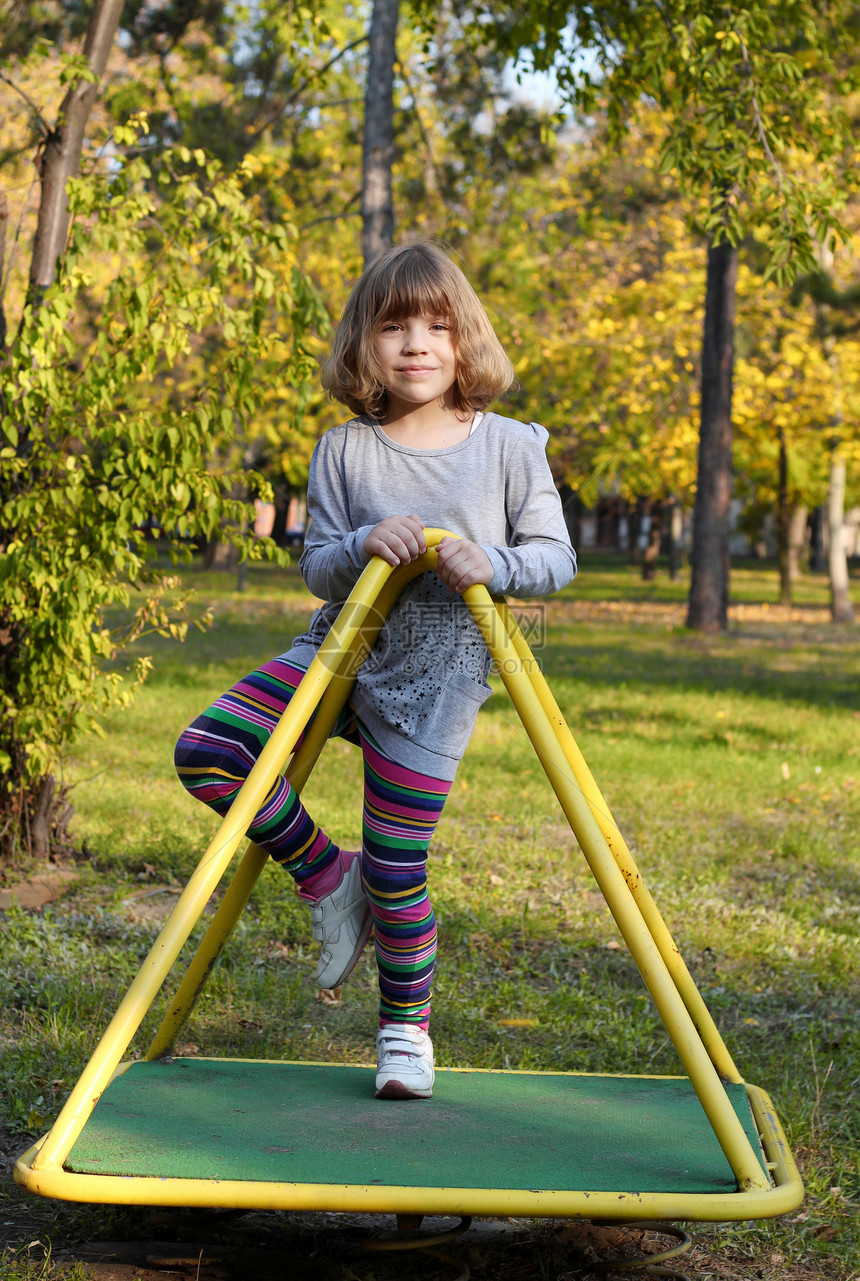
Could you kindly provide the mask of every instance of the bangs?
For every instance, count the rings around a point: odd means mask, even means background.
[[[380,279],[369,304],[374,326],[419,315],[441,316],[456,322],[455,308],[450,294],[440,276],[435,264],[422,260],[417,255],[410,258],[403,258],[396,264],[388,279]]]

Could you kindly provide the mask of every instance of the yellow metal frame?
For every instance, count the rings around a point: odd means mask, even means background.
[[[647,1217],[718,1220],[770,1217],[793,1209],[802,1202],[803,1185],[770,1101],[758,1087],[746,1085],[771,1178],[767,1178],[723,1085],[743,1081],[651,896],[506,601],[493,599],[483,585],[470,588],[463,594],[586,859],[649,990],[738,1184],[733,1194],[669,1194],[362,1187],[80,1175],[63,1170],[64,1163],[99,1098],[115,1073],[125,1070],[121,1059],[234,855],[271,784],[292,756],[287,774],[297,791],[304,785],[347,698],[356,674],[399,593],[412,578],[435,567],[437,545],[448,531],[425,530],[428,551],[411,565],[394,569],[377,557],[367,566],[186,887],[49,1134],[24,1155],[15,1166],[15,1179],[33,1192],[61,1199],[129,1203],[487,1215],[511,1214],[626,1219]],[[252,843],[245,853],[145,1057],[155,1059],[169,1055],[267,860],[267,854]],[[305,726],[309,728],[298,752],[295,748]]]

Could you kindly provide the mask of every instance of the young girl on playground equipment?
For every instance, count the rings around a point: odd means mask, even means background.
[[[514,371],[466,277],[439,247],[424,242],[394,247],[368,267],[347,302],[322,379],[326,390],[358,415],[324,434],[313,451],[308,488],[309,529],[299,566],[307,587],[325,603],[289,650],[241,680],[183,732],[176,749],[176,768],[186,789],[221,815],[226,813],[363,569],[375,554],[394,566],[411,563],[426,551],[424,527],[449,529],[462,536],[440,541],[436,571],[422,573],[405,588],[358,675],[350,699],[333,732],[361,745],[364,763],[362,850],[344,851],[311,819],[289,782],[279,777],[249,828],[249,835],[295,878],[299,896],[310,904],[314,937],[322,943],[316,981],[332,989],[351,973],[373,928],[379,979],[376,1097],[391,1099],[430,1098],[434,1079],[432,1044],[428,1032],[437,929],[425,877],[428,847],[488,688],[489,655],[461,594],[472,584],[486,584],[491,593],[528,597],[556,592],[573,578],[577,567],[545,453],[547,430],[487,412],[487,406],[514,384]]]

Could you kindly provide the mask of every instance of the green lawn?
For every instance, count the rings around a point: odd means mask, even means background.
[[[712,1265],[740,1248],[753,1277],[860,1277],[860,1031],[857,1020],[860,916],[860,658],[856,629],[826,623],[826,583],[807,577],[792,611],[778,609],[775,572],[758,566],[734,570],[732,628],[724,637],[697,636],[683,630],[685,581],[644,584],[624,564],[586,557],[577,582],[550,603],[537,653],[569,723],[742,1071],[773,1096],[808,1185],[806,1207],[786,1220],[730,1229],[695,1229]],[[89,856],[72,891],[41,914],[8,912],[0,975],[0,1052],[9,1125],[41,1131],[76,1078],[182,883],[215,830],[212,817],[186,797],[172,775],[172,745],[182,725],[242,672],[283,649],[306,622],[312,605],[293,570],[252,569],[243,595],[228,577],[196,575],[200,604],[216,607],[216,625],[183,645],[150,644],[155,669],[132,709],[111,719],[105,736],[80,743],[69,766],[78,835]],[[432,848],[429,877],[440,924],[440,962],[434,997],[433,1035],[441,1064],[672,1074],[678,1061],[506,696],[498,689],[483,711]],[[265,873],[239,929],[182,1038],[188,1053],[370,1062],[375,1022],[374,965],[368,952],[335,1005],[317,1001],[309,920],[274,867]],[[309,806],[341,844],[358,842],[360,816],[360,759],[348,744],[331,743],[304,794]],[[134,1044],[144,1049],[159,1012],[154,1012]]]

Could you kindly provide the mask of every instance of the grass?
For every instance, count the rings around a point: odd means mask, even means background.
[[[78,1263],[66,1268],[59,1267],[52,1258],[50,1246],[43,1246],[39,1240],[20,1247],[8,1247],[0,1253],[0,1281],[50,1281],[61,1276],[64,1281],[86,1281],[88,1274],[83,1265]]]
[[[695,1229],[702,1259],[744,1261],[745,1275],[846,1280],[860,1275],[860,1033],[856,1016],[860,942],[860,662],[855,629],[826,624],[826,584],[807,577],[790,612],[776,607],[776,573],[753,565],[733,572],[733,624],[729,634],[706,638],[683,630],[684,581],[643,584],[624,564],[587,559],[577,583],[548,604],[539,657],[556,695],[742,1072],[771,1093],[803,1170],[809,1196],[802,1211],[780,1222]],[[151,644],[156,669],[133,708],[107,725],[107,737],[80,742],[70,766],[79,836],[89,855],[72,892],[42,913],[8,912],[0,967],[0,1049],[8,1124],[21,1132],[44,1130],[82,1067],[213,829],[212,817],[188,800],[173,778],[170,754],[178,729],[238,675],[280,650],[305,626],[312,606],[294,571],[251,570],[247,592],[237,594],[229,577],[197,575],[200,603],[216,607],[217,624],[182,647]],[[434,1043],[443,1064],[623,1072],[676,1072],[675,1054],[500,684],[482,713],[431,851],[429,876],[440,925],[440,963],[434,996]],[[369,1062],[376,1000],[373,961],[366,954],[337,1006],[318,1002],[313,983],[315,956],[306,917],[276,868],[267,871],[183,1038],[188,1053]],[[360,762],[352,747],[332,742],[305,792],[309,807],[344,845],[359,839]],[[133,1043],[140,1051],[156,1027],[160,1005]]]

